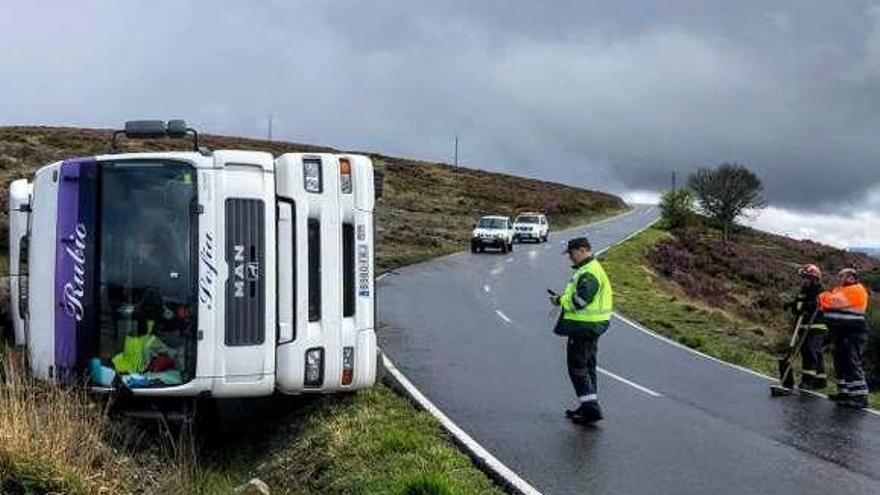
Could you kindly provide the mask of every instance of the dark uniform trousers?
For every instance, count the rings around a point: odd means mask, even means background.
[[[868,343],[869,334],[865,321],[845,322],[832,322],[828,320],[833,343],[833,353],[836,379],[839,393],[859,402],[867,403],[868,389],[862,359]]]
[[[814,379],[821,380],[823,384],[827,376],[824,359],[823,348],[825,347],[828,333],[826,328],[809,328],[804,331],[808,332],[801,350],[802,364],[802,371],[804,375]]]
[[[597,364],[598,338],[607,330],[607,325],[596,325],[593,329],[574,331],[569,334],[567,344],[567,366],[570,379],[577,395],[583,401],[597,401]]]

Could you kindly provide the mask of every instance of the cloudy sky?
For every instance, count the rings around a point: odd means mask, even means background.
[[[754,220],[760,227],[841,245],[880,245],[880,3],[866,0],[718,1],[453,0],[333,1],[54,2],[3,0],[0,11],[0,124],[42,124],[114,127],[127,118],[184,117],[206,132],[265,137],[268,114],[273,114],[277,138],[451,162],[455,134],[461,137],[461,161],[468,166],[511,172],[645,198],[667,186],[673,169],[683,178],[695,168],[730,161],[742,162],[763,177],[771,207]]]

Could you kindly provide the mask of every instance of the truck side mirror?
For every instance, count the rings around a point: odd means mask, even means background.
[[[193,147],[194,151],[203,152],[199,145],[199,137],[197,131],[188,127],[185,121],[180,119],[174,119],[167,122],[160,120],[140,120],[126,121],[123,130],[113,131],[111,142],[110,153],[115,153],[118,151],[117,144],[117,138],[121,134],[128,138],[141,139],[153,139],[166,137],[173,138],[182,138],[192,133],[194,143]]]
[[[172,120],[169,120],[167,124],[167,136],[171,138],[182,138],[186,136],[188,128],[185,121],[180,119],[176,119]]]
[[[160,138],[166,136],[166,125],[164,121],[160,120],[134,120],[125,122],[124,131],[125,136],[129,138]]]

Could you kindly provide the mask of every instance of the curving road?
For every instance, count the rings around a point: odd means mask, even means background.
[[[546,301],[546,288],[559,288],[570,272],[560,245],[574,235],[586,233],[598,251],[643,228],[657,217],[656,207],[638,206],[631,213],[605,222],[554,234],[546,245],[519,244],[511,255],[461,253],[397,270],[379,282],[380,345],[399,369],[438,407],[496,457],[543,493],[657,494],[754,493],[779,494],[880,494],[880,417],[867,412],[840,410],[823,398],[807,396],[771,399],[768,378],[703,357],[618,317],[600,342],[600,397],[607,418],[592,428],[575,425],[563,417],[562,410],[575,400],[565,371],[564,341],[550,332],[555,319]]]

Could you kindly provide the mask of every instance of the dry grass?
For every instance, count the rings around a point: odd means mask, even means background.
[[[185,493],[198,484],[201,475],[192,438],[188,433],[171,434],[169,429],[160,427],[156,434],[147,434],[135,424],[109,415],[105,407],[88,396],[82,387],[64,388],[31,378],[26,369],[24,359],[20,352],[0,344],[0,462],[0,493],[40,493],[55,492],[77,494],[174,493]]]
[[[0,378],[0,492],[32,492],[59,491],[67,493],[120,493],[128,491],[122,481],[136,476],[132,465],[126,465],[125,458],[107,445],[105,438],[110,432],[107,415],[94,403],[89,401],[82,391],[61,388],[36,381],[28,377],[22,357],[5,347]]]

